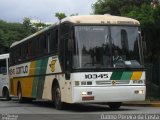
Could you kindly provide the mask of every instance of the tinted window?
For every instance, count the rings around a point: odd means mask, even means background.
[[[120,26],[76,26],[75,29],[75,36],[73,62],[73,68],[101,68],[118,67],[122,68],[131,67],[136,68],[143,67],[139,64],[141,63],[140,58],[141,52],[140,54],[139,48],[139,44],[138,27]]]
[[[58,47],[58,29],[55,28],[54,30],[53,28],[48,36],[49,40],[49,51],[52,52],[56,52]]]
[[[40,42],[39,40],[40,44],[40,54],[44,54],[47,53],[47,39],[46,35],[42,35],[40,38]]]
[[[0,74],[6,74],[7,72],[6,63],[6,59],[2,60],[0,60]]]

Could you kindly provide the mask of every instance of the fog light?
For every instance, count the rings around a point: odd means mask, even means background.
[[[140,89],[139,94],[143,94],[144,93],[142,89],[141,91]]]
[[[136,89],[135,94],[144,94],[144,91],[142,90],[137,90]]]
[[[82,95],[87,95],[87,92],[82,92]]]

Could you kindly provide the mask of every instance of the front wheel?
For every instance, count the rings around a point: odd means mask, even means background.
[[[119,109],[122,104],[121,102],[111,102],[109,103],[108,104],[111,109]]]
[[[60,110],[64,108],[64,104],[65,103],[61,102],[61,92],[58,84],[56,84],[53,91],[54,99],[53,97],[55,108],[59,110]]]

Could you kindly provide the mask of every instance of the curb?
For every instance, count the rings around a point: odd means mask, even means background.
[[[144,107],[160,107],[160,101],[156,102],[145,101],[143,102],[125,102],[121,105],[126,106],[131,106]]]
[[[156,103],[152,102],[151,105],[151,107],[160,107],[160,102],[156,102],[158,103],[154,102]]]

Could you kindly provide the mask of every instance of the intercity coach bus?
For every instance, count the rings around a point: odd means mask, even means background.
[[[143,64],[143,54],[140,27],[140,23],[136,20],[130,18],[108,15],[83,15],[81,16],[72,16],[64,18],[60,23],[44,29],[20,41],[13,43],[10,48],[10,85],[11,95],[18,96],[19,102],[22,102],[28,98],[33,99],[40,99],[53,101],[56,108],[61,109],[68,103],[107,103],[110,108],[119,108],[124,101],[144,101],[146,92],[145,81],[145,70]]]
[[[9,91],[9,73],[8,75],[9,71],[8,67],[9,68],[8,66],[10,65],[8,65],[9,59],[9,54],[8,53],[6,54],[1,54],[0,57],[0,97],[6,98],[4,99],[6,100],[10,100]]]

